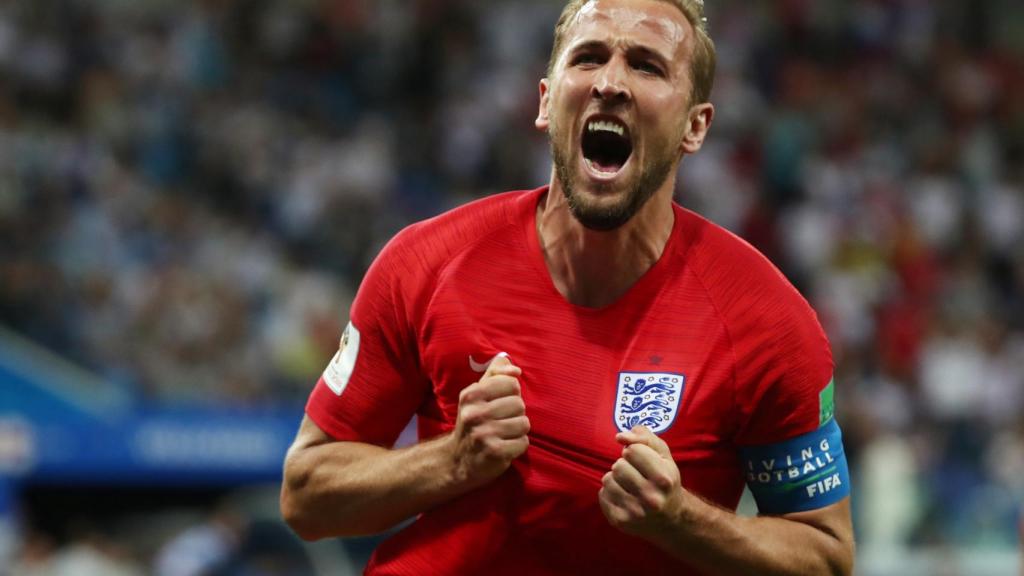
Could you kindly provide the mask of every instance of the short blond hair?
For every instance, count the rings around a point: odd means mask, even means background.
[[[696,33],[691,71],[692,79],[691,104],[705,103],[709,101],[714,79],[716,64],[715,46],[707,31],[707,20],[704,14],[704,0],[656,0],[674,5],[684,14]],[[571,0],[564,8],[559,18],[554,31],[554,41],[547,69],[548,78],[552,75],[557,60],[563,47],[566,32],[578,12],[588,3],[595,0]]]

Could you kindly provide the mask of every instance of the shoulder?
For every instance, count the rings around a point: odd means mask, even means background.
[[[540,190],[501,193],[471,202],[429,219],[415,223],[403,229],[386,244],[369,268],[361,284],[353,306],[353,316],[361,316],[367,308],[377,312],[388,309],[401,324],[415,323],[429,300],[439,277],[447,266],[461,253],[511,227],[522,226],[532,200],[538,198]]]
[[[806,312],[812,312],[807,302],[777,267],[757,249],[735,234],[689,210],[678,208],[677,215],[684,219],[684,230],[688,237],[686,258],[688,266],[700,279],[722,314],[729,316],[739,313],[746,314],[753,308],[759,308],[769,313],[779,305],[796,306]]]
[[[743,424],[741,437],[755,437],[759,440],[788,437],[811,430],[818,422],[817,396],[832,378],[833,364],[830,345],[813,309],[803,296],[765,256],[738,236],[690,212],[682,210],[688,235],[687,264],[702,284],[729,337],[737,406]]]
[[[399,265],[407,273],[417,273],[428,277],[435,276],[452,259],[464,250],[508,227],[522,225],[526,205],[530,197],[537,197],[538,190],[505,192],[473,201],[428,219],[407,226],[388,242],[376,259],[375,265]]]

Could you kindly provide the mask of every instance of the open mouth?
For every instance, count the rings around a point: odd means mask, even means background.
[[[591,168],[600,173],[609,174],[615,174],[625,165],[631,155],[633,148],[629,133],[624,124],[614,119],[592,119],[587,122],[581,141],[583,157]]]

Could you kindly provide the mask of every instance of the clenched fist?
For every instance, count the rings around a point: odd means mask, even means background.
[[[663,535],[679,522],[688,495],[682,486],[679,470],[666,443],[645,427],[638,426],[627,432],[617,434],[616,440],[624,446],[621,456],[604,476],[599,494],[599,503],[604,514],[611,525],[625,532],[654,540]]]
[[[524,453],[528,446],[529,420],[525,414],[525,407],[518,378],[521,374],[521,369],[513,364],[506,356],[498,356],[490,364],[481,379],[461,391],[455,428],[451,436],[455,481],[477,486],[487,483],[502,474],[510,465],[512,460]]]

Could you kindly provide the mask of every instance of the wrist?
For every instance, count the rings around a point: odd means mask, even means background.
[[[473,463],[461,446],[459,440],[454,431],[439,438],[437,445],[439,464],[441,470],[445,490],[451,494],[461,494],[474,489],[485,483],[487,479],[481,477],[473,467]]]
[[[693,527],[700,524],[703,511],[707,504],[698,496],[692,492],[680,486],[680,501],[675,518],[677,524],[682,528]]]
[[[664,530],[660,530],[652,537],[657,545],[671,552],[678,551],[681,546],[685,547],[692,543],[697,529],[702,525],[702,509],[707,505],[697,496],[680,485],[673,512],[667,517],[668,523]]]
[[[469,473],[464,461],[460,456],[458,442],[453,430],[439,439],[437,447],[439,460],[445,487],[453,491],[457,492],[464,486],[469,483]]]

